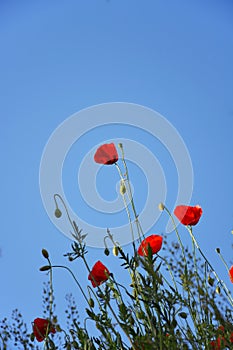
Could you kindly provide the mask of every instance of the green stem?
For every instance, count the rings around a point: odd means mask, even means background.
[[[202,251],[195,238],[192,232],[193,231],[188,228],[190,227],[187,227],[188,231],[189,232],[191,237],[194,241],[195,244],[201,255],[204,259],[210,268],[212,272],[223,289],[232,307],[233,305],[233,300],[229,291],[224,282],[221,280],[220,279],[218,275],[215,271],[213,267],[208,260]]]

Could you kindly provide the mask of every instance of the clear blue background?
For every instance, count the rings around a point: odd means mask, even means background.
[[[40,253],[42,248],[47,248],[54,263],[61,264],[66,262],[62,255],[69,250],[71,242],[55,228],[48,218],[41,201],[38,178],[40,161],[44,147],[53,130],[70,115],[84,108],[104,102],[119,101],[141,104],[159,112],[171,122],[183,138],[188,148],[193,164],[195,178],[192,205],[199,204],[203,207],[203,217],[194,231],[203,250],[220,275],[233,290],[226,271],[215,253],[215,248],[219,246],[227,262],[232,261],[233,197],[232,180],[233,116],[233,3],[229,0],[150,0],[146,1],[124,0],[63,1],[59,0],[24,1],[0,0],[0,31],[1,53],[0,57],[1,175],[1,228],[0,245],[1,249],[0,268],[1,277],[0,306],[0,317],[10,316],[12,309],[19,307],[28,323],[41,314],[41,294],[43,281],[47,280],[46,276],[37,270],[45,263]],[[54,284],[58,314],[64,322],[65,294],[71,290],[77,296],[82,310],[84,305],[72,280],[63,270],[54,272]],[[64,177],[68,192],[75,188],[76,174],[81,159],[77,149],[77,156],[74,149],[68,159]],[[154,152],[163,165],[169,181],[168,192],[175,196],[177,182],[174,165],[169,166],[169,158],[155,148]],[[90,249],[88,258],[91,265],[99,258],[117,275],[118,261],[104,256],[102,250]],[[71,266],[85,287],[86,273],[79,262]],[[115,183],[115,172],[113,168],[106,170],[111,182]],[[121,129],[111,130],[110,138],[120,137]],[[162,232],[164,227],[161,220],[152,232]],[[139,141],[150,147],[150,141],[144,134]],[[182,227],[181,232],[184,241],[187,234]],[[104,130],[103,139],[107,139],[108,131]],[[101,142],[100,135],[96,135],[96,143]],[[174,183],[169,173],[169,168],[174,175]],[[139,201],[138,208],[143,207],[143,203]],[[101,185],[101,169],[99,181]]]

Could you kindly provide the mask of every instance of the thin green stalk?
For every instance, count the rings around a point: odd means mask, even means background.
[[[202,251],[195,238],[192,232],[188,226],[187,225],[188,233],[189,231],[191,237],[194,241],[197,248],[204,259],[210,268],[217,280],[219,284],[220,284],[224,291],[231,305],[232,307],[233,305],[233,300],[229,291],[224,282],[221,280],[220,279],[218,275],[211,264],[210,263]]]
[[[62,268],[67,270],[72,276],[74,280],[78,286],[80,290],[88,305],[89,305],[89,302],[80,284],[72,271],[72,270],[65,266],[61,265],[53,265],[50,267],[55,268]]]

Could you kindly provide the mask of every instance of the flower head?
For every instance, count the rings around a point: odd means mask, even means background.
[[[229,276],[232,283],[233,283],[233,264],[229,270]]]
[[[227,336],[223,333],[225,333],[225,330],[223,326],[221,324],[218,328],[218,331],[219,335],[216,340],[212,340],[210,343],[211,347],[211,349],[216,350],[220,350],[224,348],[225,349],[226,342],[226,338],[228,339],[230,343],[233,343],[233,332],[230,333],[230,336]]]
[[[138,249],[138,254],[142,256],[147,256],[148,254],[148,247],[149,245],[152,251],[152,254],[155,254],[161,249],[163,240],[162,236],[158,235],[150,235],[142,241],[142,242]]]
[[[88,277],[88,280],[90,280],[94,288],[98,286],[104,282],[109,278],[110,273],[106,266],[102,264],[102,262],[101,261],[97,261],[93,267]]]
[[[108,144],[105,144],[99,147],[96,152],[94,156],[95,163],[96,162],[101,164],[105,164],[107,165],[116,163],[118,160],[118,154],[115,145],[112,143]]]
[[[199,205],[193,206],[195,207],[183,205],[180,205],[175,208],[174,213],[175,215],[183,225],[188,225],[192,226],[197,224],[202,214],[202,209]]]
[[[49,333],[51,333],[55,334],[56,332],[55,328],[52,326],[49,320],[41,318],[36,318],[33,323],[33,332],[38,342],[42,342]]]

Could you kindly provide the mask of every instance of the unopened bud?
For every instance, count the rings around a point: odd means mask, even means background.
[[[219,255],[220,253],[220,248],[216,248],[216,251]]]
[[[121,180],[120,189],[120,194],[123,196],[126,192],[126,187],[123,180],[122,182]]]
[[[49,254],[47,250],[46,249],[42,249],[42,254],[44,258],[48,259],[49,258]]]
[[[109,249],[106,247],[104,251],[104,254],[107,256],[110,254]]]
[[[58,208],[56,208],[55,213],[54,213],[57,218],[60,218],[62,215],[62,213],[60,209]]]
[[[40,271],[47,271],[51,269],[51,266],[47,265],[43,266],[40,268]]]
[[[209,276],[208,277],[208,282],[210,286],[213,286],[214,284],[214,279]]]
[[[118,146],[121,150],[123,148],[123,144],[122,143],[118,143]]]
[[[94,301],[91,297],[88,301],[88,304],[91,305],[89,306],[93,308],[94,306]]]
[[[114,246],[112,252],[113,250],[113,254],[114,256],[118,256],[118,247],[116,246]]]
[[[217,294],[221,294],[221,290],[219,286],[216,287],[216,292]]]
[[[163,202],[159,203],[158,207],[160,211],[163,211],[165,207],[163,203],[161,203]]]

